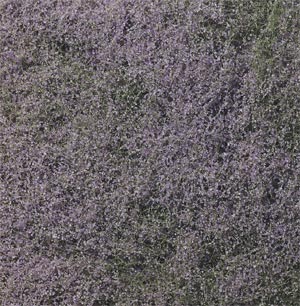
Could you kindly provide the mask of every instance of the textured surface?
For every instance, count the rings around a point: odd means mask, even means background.
[[[300,157],[299,74],[300,68],[299,39],[300,30],[298,1],[222,0],[218,1],[180,0],[98,0],[72,1],[0,0],[0,304],[4,306],[77,305],[103,306],[107,305],[250,306],[298,306],[300,298],[300,221]]]

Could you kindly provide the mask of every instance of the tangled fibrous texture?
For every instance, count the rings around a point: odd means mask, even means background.
[[[85,306],[125,305],[190,306],[299,306],[300,252],[300,83],[300,7],[298,1],[290,0],[81,0],[0,0],[0,304],[4,306],[80,305]]]

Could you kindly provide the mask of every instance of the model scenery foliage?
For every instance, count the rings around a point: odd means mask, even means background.
[[[88,305],[229,306],[299,306],[300,296],[300,63],[300,4],[295,0],[5,0],[0,0],[0,304],[4,306]]]

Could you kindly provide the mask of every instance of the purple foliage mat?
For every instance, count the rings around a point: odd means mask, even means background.
[[[0,305],[7,306],[78,305],[87,306],[123,305],[194,306],[299,306],[300,296],[300,101],[300,57],[299,48],[300,26],[300,6],[295,0],[222,0],[218,1],[190,0],[1,0],[0,5]]]

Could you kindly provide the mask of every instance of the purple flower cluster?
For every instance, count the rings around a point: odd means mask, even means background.
[[[84,305],[95,306],[115,305],[202,306],[299,306],[300,297],[300,57],[299,48],[300,26],[300,7],[295,0],[223,0],[219,1],[191,0],[2,0],[0,4],[0,304],[4,306]]]

